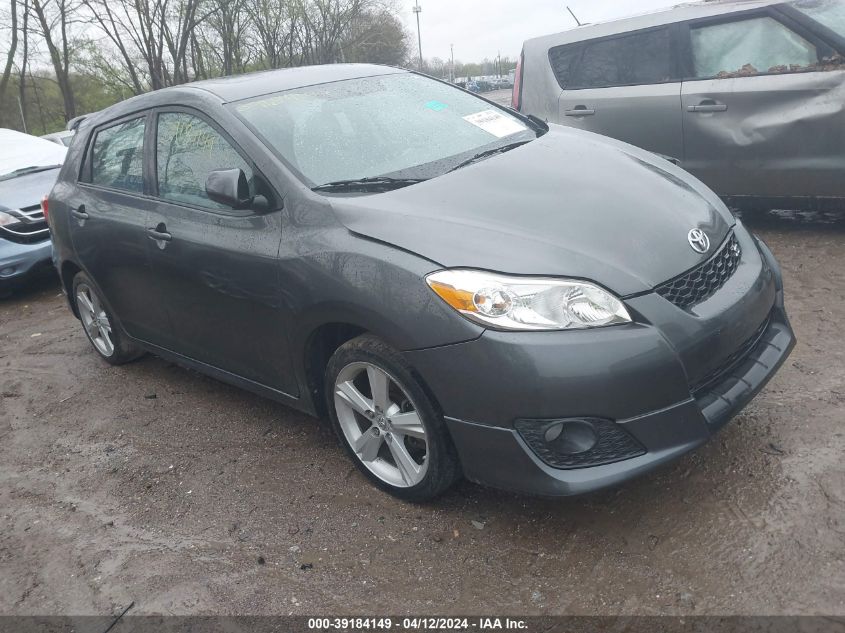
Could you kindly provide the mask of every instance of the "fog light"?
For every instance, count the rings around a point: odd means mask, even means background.
[[[574,469],[594,467],[630,459],[645,454],[646,450],[623,426],[611,420],[596,418],[573,418],[552,420],[517,420],[514,425],[519,434],[531,450],[546,464],[556,469]]]
[[[15,268],[13,267],[7,267],[0,270],[0,277],[5,277],[12,276],[15,272]]]
[[[547,428],[544,435],[544,439],[554,451],[567,455],[574,455],[590,451],[598,441],[598,435],[593,425],[585,420],[572,420],[553,423]]]

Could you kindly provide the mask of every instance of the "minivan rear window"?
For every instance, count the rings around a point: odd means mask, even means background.
[[[673,68],[669,27],[638,32],[623,36],[589,42],[584,45],[583,57],[574,72],[571,82],[571,88],[593,88],[664,83],[673,79]]]

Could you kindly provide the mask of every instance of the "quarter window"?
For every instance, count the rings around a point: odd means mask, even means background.
[[[139,193],[143,191],[143,164],[145,117],[140,117],[111,127],[98,132],[93,145],[92,156],[91,182],[96,185]]]
[[[162,113],[158,119],[156,159],[159,197],[170,201],[198,206],[210,209],[232,210],[226,206],[210,200],[204,190],[209,173],[215,170],[240,168],[246,175],[252,193],[254,193],[254,172],[247,163],[225,138],[206,122],[194,115],[183,113]]]
[[[588,88],[664,83],[673,79],[672,60],[669,28],[660,28],[619,37],[587,43],[584,50],[583,58],[574,75],[572,83],[573,87]]]
[[[558,82],[563,90],[571,85],[573,73],[577,63],[581,56],[582,48],[581,44],[575,44],[556,47],[550,50],[549,55],[551,66]]]
[[[767,73],[795,72],[815,65],[819,61],[816,47],[770,16],[744,20],[691,29],[691,39],[695,76],[701,78],[732,78]]]

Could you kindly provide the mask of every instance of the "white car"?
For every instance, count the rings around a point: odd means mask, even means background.
[[[62,131],[41,136],[41,138],[66,147],[69,147],[76,131],[70,130],[64,130]]]
[[[12,130],[0,129],[0,297],[7,296],[16,288],[41,271],[50,271],[52,250],[49,230],[41,204],[42,198],[52,189],[68,150],[64,145]]]

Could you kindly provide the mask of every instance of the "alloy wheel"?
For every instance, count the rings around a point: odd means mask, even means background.
[[[369,471],[387,484],[402,488],[410,488],[420,483],[427,473],[428,438],[417,408],[404,388],[384,369],[368,362],[356,362],[348,365],[339,373],[334,386],[334,401],[340,428],[355,455]]]
[[[107,314],[97,294],[86,283],[82,283],[77,286],[76,295],[76,302],[83,325],[90,340],[99,353],[105,357],[111,357],[115,350],[112,334],[112,328]]]

